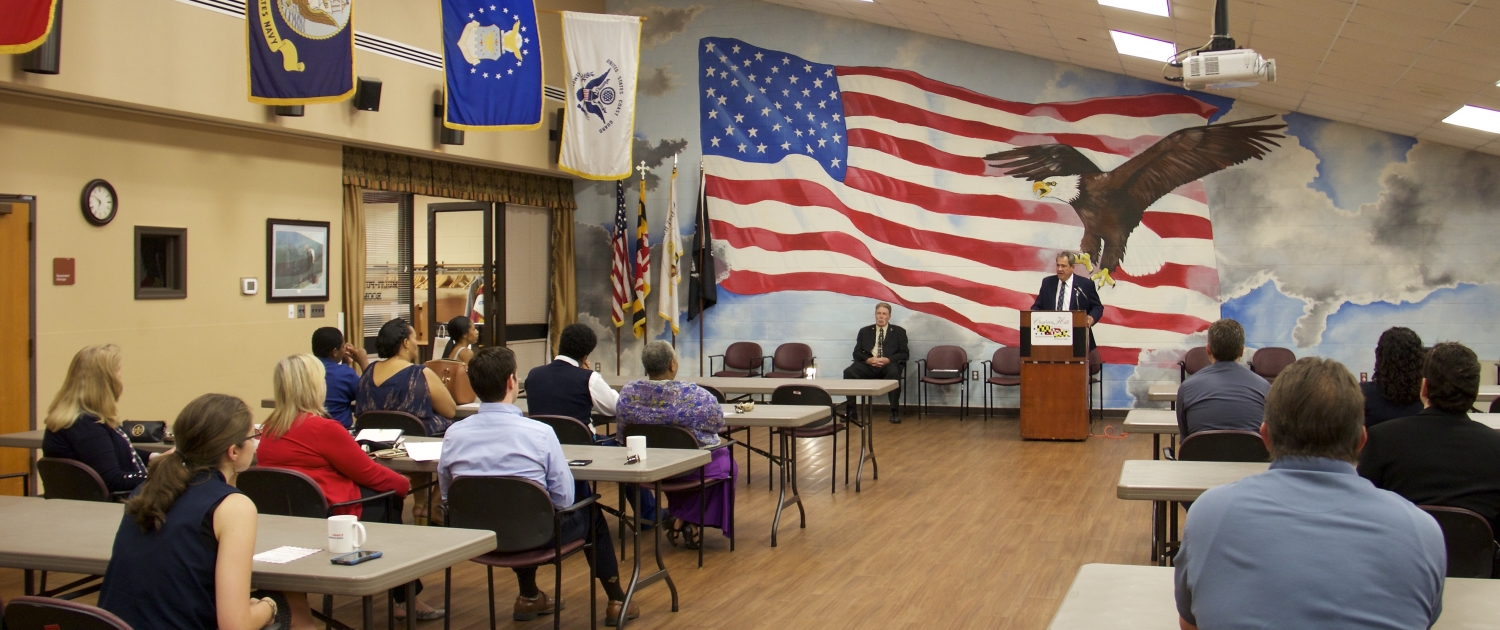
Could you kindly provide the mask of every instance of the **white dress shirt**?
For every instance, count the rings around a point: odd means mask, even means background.
[[[593,404],[593,412],[598,415],[612,417],[616,415],[616,408],[619,396],[618,392],[611,388],[597,371],[593,371],[589,380],[589,389]],[[575,366],[579,366],[578,362],[572,358],[564,355],[557,355],[554,360],[560,360]]]
[[[554,506],[560,509],[572,505],[575,499],[574,479],[555,433],[548,425],[521,416],[519,407],[504,403],[481,403],[478,412],[451,426],[444,436],[438,467],[441,495],[446,499],[453,478],[464,476],[517,476],[534,481],[546,488]]]

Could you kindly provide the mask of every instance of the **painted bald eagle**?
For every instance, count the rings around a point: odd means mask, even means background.
[[[1112,171],[1102,172],[1090,159],[1070,145],[1054,144],[1022,147],[985,156],[987,175],[1016,177],[1030,180],[1036,198],[1053,198],[1071,205],[1085,226],[1080,248],[1086,265],[1091,266],[1090,259],[1099,261],[1094,280],[1114,286],[1111,270],[1117,270],[1125,257],[1127,240],[1149,206],[1178,187],[1252,158],[1259,159],[1277,144],[1273,139],[1285,136],[1271,132],[1287,127],[1283,124],[1253,125],[1273,116],[1264,116],[1236,121],[1185,128],[1172,133]]]

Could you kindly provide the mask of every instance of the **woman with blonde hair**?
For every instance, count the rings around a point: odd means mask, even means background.
[[[80,461],[97,472],[111,492],[123,492],[133,490],[147,479],[147,468],[120,427],[121,421],[117,411],[117,402],[124,389],[121,374],[121,353],[118,346],[111,344],[83,347],[72,359],[62,386],[49,406],[44,423],[43,456],[51,458],[62,458]]]

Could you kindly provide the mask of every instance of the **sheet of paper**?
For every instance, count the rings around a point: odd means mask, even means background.
[[[739,413],[734,404],[720,404],[722,411],[725,416],[734,415]]]
[[[405,445],[408,457],[414,461],[435,461],[439,459],[442,447],[442,441],[431,441],[429,442],[406,442]]]
[[[277,564],[284,564],[307,556],[323,550],[319,549],[304,548],[289,546],[283,546],[260,553],[253,556],[253,560],[258,561]]]
[[[403,435],[401,429],[365,429],[360,431],[356,436],[356,441],[389,442],[394,442]]]

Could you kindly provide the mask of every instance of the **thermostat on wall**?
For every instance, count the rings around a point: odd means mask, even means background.
[[[258,279],[253,277],[248,277],[244,278],[241,278],[241,291],[243,295],[254,295],[258,293]]]

